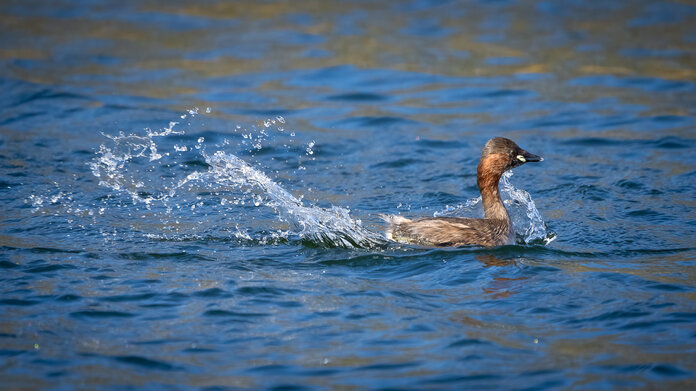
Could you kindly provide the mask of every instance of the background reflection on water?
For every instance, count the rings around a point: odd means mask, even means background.
[[[4,387],[15,388],[336,388],[520,388],[694,387],[696,368],[696,250],[696,158],[696,7],[688,1],[585,2],[581,1],[221,2],[9,1],[0,16],[0,246],[0,373]],[[323,207],[345,206],[368,227],[379,231],[378,211],[427,216],[476,196],[474,168],[482,145],[493,135],[508,136],[547,160],[541,165],[517,169],[511,182],[530,192],[549,229],[559,237],[547,246],[515,246],[492,250],[336,249],[270,235],[286,228],[268,208],[221,204],[215,193],[187,187],[170,205],[145,205],[99,184],[88,166],[108,135],[164,128],[172,120],[187,133],[158,140],[160,151],[191,145],[193,157],[166,164],[135,163],[132,174],[147,187],[177,175],[207,169],[199,151],[227,150],[259,168],[295,195]],[[242,132],[258,135],[264,120],[284,117],[284,130],[268,133],[260,150],[243,143]],[[180,119],[192,107],[201,107],[201,115]]]

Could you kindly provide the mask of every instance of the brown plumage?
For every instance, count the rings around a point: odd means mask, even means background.
[[[469,245],[494,246],[514,243],[515,237],[510,218],[499,194],[499,180],[504,172],[527,162],[538,162],[544,159],[540,157],[530,153],[521,148],[511,140],[499,136],[488,141],[483,149],[477,170],[477,184],[481,194],[485,217],[481,219],[452,217],[424,218],[410,220],[400,216],[390,215],[380,215],[389,225],[386,234],[388,239],[419,245],[441,247]]]

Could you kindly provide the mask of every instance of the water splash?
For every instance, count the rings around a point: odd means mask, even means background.
[[[500,185],[501,197],[511,217],[512,223],[519,240],[524,244],[533,244],[537,243],[546,245],[556,238],[556,234],[548,229],[531,196],[526,190],[516,188],[508,181],[514,172],[508,171],[502,175]],[[482,208],[480,206],[481,198],[480,196],[455,205],[447,205],[443,210],[437,211],[433,214],[435,217],[446,216],[474,216],[477,212],[479,216],[483,216]]]
[[[211,167],[210,171],[197,175],[196,179],[212,180],[219,184],[227,185],[231,188],[237,188],[249,192],[255,192],[258,200],[265,199],[265,205],[274,209],[282,221],[290,223],[294,232],[302,239],[330,246],[351,247],[370,247],[383,243],[383,239],[374,233],[362,227],[360,220],[351,218],[348,209],[332,206],[329,210],[311,205],[305,205],[303,201],[289,193],[262,172],[255,169],[235,155],[217,151],[211,156],[205,156],[207,162]]]
[[[524,243],[528,244],[535,243],[548,244],[556,238],[555,232],[547,230],[546,225],[533,200],[528,192],[522,189],[517,189],[510,183],[509,178],[513,175],[513,171],[508,171],[502,175],[500,186],[503,196],[503,201],[506,205],[511,216],[513,226],[518,233],[522,235]]]
[[[473,211],[473,207],[477,205],[481,200],[481,196],[468,200],[463,203],[459,203],[456,205],[448,205],[442,210],[434,212],[433,215],[435,217],[441,217],[446,216],[451,217],[462,216],[470,213]]]
[[[149,205],[154,200],[167,198],[166,192],[156,195],[147,190],[146,181],[147,175],[136,167],[142,167],[146,170],[152,171],[152,164],[129,164],[135,161],[145,160],[151,163],[158,161],[171,153],[159,154],[156,138],[172,135],[183,135],[184,131],[175,131],[174,128],[179,122],[171,121],[168,126],[160,131],[153,131],[147,127],[145,136],[133,134],[126,134],[122,132],[115,136],[102,134],[113,142],[111,146],[101,145],[97,153],[98,158],[89,163],[92,174],[100,180],[99,184],[117,191],[124,191],[131,195],[134,202],[142,201]],[[187,147],[174,146],[174,150],[178,152],[187,151]]]
[[[200,136],[192,147],[176,139],[169,152],[166,146],[166,136],[185,136],[185,131],[175,131],[176,122],[171,122],[168,127],[157,132],[148,130],[145,136],[121,133],[116,136],[106,136],[112,141],[107,145],[101,145],[96,157],[90,164],[91,171],[99,180],[100,185],[130,196],[133,205],[144,204],[147,211],[159,209],[159,218],[166,229],[182,237],[190,237],[193,232],[221,235],[228,234],[239,239],[255,240],[261,243],[280,238],[293,238],[328,247],[372,247],[384,243],[383,238],[363,227],[360,220],[352,218],[348,209],[334,206],[327,209],[310,204],[291,194],[259,169],[255,168],[234,154],[221,150],[208,154],[203,146],[204,138]],[[273,125],[278,125],[275,131],[284,132],[285,118],[278,117],[264,121],[260,130],[253,126],[251,130],[236,127],[235,132],[241,136],[238,146],[248,148],[251,154],[263,148],[263,143],[268,137]],[[254,209],[264,207],[274,212],[271,219]],[[194,214],[201,209],[205,219],[196,220]],[[170,237],[159,233],[145,232],[146,236]],[[188,116],[198,115],[198,109],[189,111]],[[314,145],[313,141],[308,144],[307,153]],[[225,140],[221,146],[229,146],[229,140]],[[189,169],[193,162],[197,169]],[[228,227],[220,232],[220,226]]]

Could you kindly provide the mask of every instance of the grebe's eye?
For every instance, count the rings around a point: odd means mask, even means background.
[[[516,158],[522,162],[526,162],[526,160],[524,156],[522,155],[517,155]]]

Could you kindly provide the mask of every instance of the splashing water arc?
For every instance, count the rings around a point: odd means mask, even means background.
[[[333,206],[329,209],[312,206],[304,206],[301,200],[293,196],[263,173],[254,169],[245,162],[234,155],[218,151],[211,156],[205,156],[206,162],[211,165],[211,169],[206,173],[207,177],[221,184],[228,184],[235,187],[250,188],[270,198],[266,205],[272,208],[278,213],[280,220],[290,222],[300,238],[324,244],[329,246],[352,247],[370,247],[383,243],[382,238],[362,227],[361,221],[351,218],[347,209]]]
[[[164,152],[156,139],[172,135],[183,135],[184,131],[174,131],[177,122],[172,122],[160,132],[147,131],[145,136],[121,133],[116,136],[105,136],[111,140],[111,145],[101,145],[96,158],[90,164],[92,172],[100,181],[100,185],[108,187],[117,192],[128,194],[134,204],[144,203],[149,210],[155,203],[161,203],[170,214],[175,209],[181,209],[186,188],[193,185],[211,190],[223,189],[231,194],[231,200],[223,198],[221,206],[245,205],[249,199],[254,206],[264,205],[275,211],[279,222],[288,223],[291,228],[290,232],[280,233],[281,238],[293,235],[300,239],[331,247],[372,247],[385,243],[381,236],[362,227],[360,220],[351,218],[348,209],[334,206],[328,209],[306,204],[288,192],[262,172],[255,169],[235,155],[220,150],[208,155],[201,146],[204,138],[198,138],[198,144],[192,147],[175,145],[172,152]],[[153,171],[152,164],[160,168],[182,163],[185,154],[194,152],[203,158],[208,169],[204,171],[195,171],[183,177],[170,175],[171,179],[153,178],[147,173]],[[244,140],[249,139],[254,149],[260,149],[261,138],[250,133],[244,135]],[[264,121],[264,128],[269,127],[270,122],[284,124],[285,120],[280,117],[275,120]],[[239,231],[233,234],[238,237],[250,239],[249,233]],[[257,132],[266,136],[265,128]],[[196,111],[189,111],[189,115],[197,115]]]

